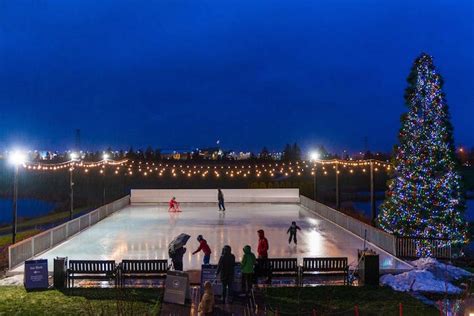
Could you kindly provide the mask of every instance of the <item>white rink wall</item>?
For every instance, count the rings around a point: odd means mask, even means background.
[[[131,189],[131,204],[152,203],[168,203],[173,196],[181,203],[217,203],[217,189]],[[300,203],[299,188],[283,188],[281,189],[221,189],[224,195],[225,203]]]

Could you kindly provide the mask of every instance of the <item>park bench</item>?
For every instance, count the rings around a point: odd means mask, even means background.
[[[286,277],[295,278],[296,283],[298,283],[299,269],[296,258],[268,258],[266,262],[267,267],[264,266],[265,260],[257,259],[257,271],[260,271],[260,275],[266,269],[270,270],[268,272],[271,278],[278,277]]]
[[[125,281],[132,279],[165,279],[168,269],[168,260],[124,260],[119,264],[120,282],[120,286],[123,287],[125,286]]]
[[[344,286],[348,283],[348,257],[324,257],[322,258],[303,258],[303,265],[301,269],[301,275],[300,279],[302,285],[305,276],[324,275],[339,276],[343,276],[344,280]]]
[[[116,287],[117,285],[117,266],[114,260],[70,260],[67,272],[68,287],[73,288],[75,280],[99,280],[108,281],[113,280]]]

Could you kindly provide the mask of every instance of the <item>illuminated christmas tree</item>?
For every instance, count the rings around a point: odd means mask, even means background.
[[[466,242],[466,226],[463,215],[465,207],[464,191],[462,186],[458,163],[456,159],[451,125],[449,119],[448,107],[442,89],[443,81],[433,64],[432,58],[428,55],[423,54],[415,60],[408,79],[408,87],[405,92],[405,101],[409,111],[402,116],[402,125],[399,135],[399,145],[395,147],[394,166],[394,174],[389,183],[389,188],[378,218],[379,226],[385,230],[398,236],[448,239],[448,244],[458,244]],[[419,242],[417,247],[418,255],[423,256],[430,256],[431,250],[427,242]]]

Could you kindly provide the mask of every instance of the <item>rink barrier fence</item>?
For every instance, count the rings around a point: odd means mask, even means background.
[[[34,236],[16,243],[8,248],[9,264],[9,268],[10,270],[21,264],[25,261],[32,258],[66,240],[72,236],[84,230],[119,210],[130,204],[130,197],[129,195],[100,207],[86,214],[55,227],[40,233]]]
[[[310,199],[304,196],[300,196],[301,205],[314,212],[326,219],[336,224],[362,238],[367,238],[367,241],[371,243],[393,255],[397,255],[396,243],[397,239],[395,236],[385,232],[375,227],[371,226],[356,219],[325,205]]]

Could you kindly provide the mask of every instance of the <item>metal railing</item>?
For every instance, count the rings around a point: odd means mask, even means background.
[[[34,236],[9,246],[8,250],[9,262],[9,268],[10,270],[21,264],[25,261],[34,257],[50,249],[60,243],[66,240],[72,236],[84,230],[126,206],[130,204],[130,196],[128,195],[120,199],[100,207],[97,209],[70,221],[40,233]]]
[[[396,244],[396,253],[397,257],[408,258],[412,259],[417,258],[428,255],[435,258],[442,259],[451,259],[452,255],[452,250],[451,245],[447,239],[426,238],[418,237],[397,237]],[[423,254],[423,252],[429,252],[429,254]]]
[[[396,255],[396,237],[377,228],[369,225],[357,219],[336,210],[328,206],[310,199],[304,196],[300,196],[301,204],[308,209],[316,213],[322,217],[340,226],[362,238],[367,238],[367,241],[375,245],[393,255]]]

